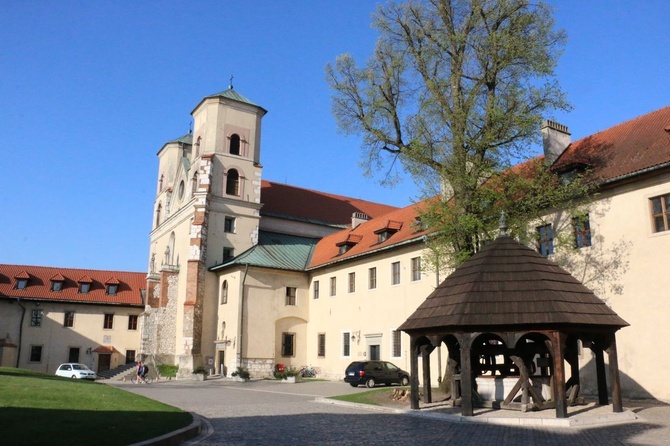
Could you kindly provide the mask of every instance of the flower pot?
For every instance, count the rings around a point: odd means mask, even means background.
[[[193,374],[192,375],[194,380],[201,381],[207,380],[205,374],[195,373]]]

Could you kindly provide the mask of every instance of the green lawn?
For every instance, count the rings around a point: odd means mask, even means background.
[[[89,444],[97,446],[127,445],[161,435],[188,425],[193,421],[191,415],[176,408],[104,384],[80,380],[68,379],[19,369],[2,367],[0,371],[0,443],[10,445],[50,445],[71,444],[76,445]]]

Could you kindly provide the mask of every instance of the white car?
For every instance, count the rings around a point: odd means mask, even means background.
[[[63,377],[81,379],[85,379],[96,380],[96,373],[89,369],[86,365],[78,363],[66,363],[60,365],[56,371],[55,375]]]

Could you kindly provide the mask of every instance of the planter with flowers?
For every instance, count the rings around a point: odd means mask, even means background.
[[[242,367],[237,367],[236,371],[232,373],[232,376],[235,381],[244,382],[248,382],[250,379],[250,374],[248,370]]]
[[[282,372],[275,375],[283,383],[295,383],[300,381],[300,375],[299,370],[293,368],[289,368]]]

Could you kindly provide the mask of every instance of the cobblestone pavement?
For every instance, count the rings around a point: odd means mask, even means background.
[[[507,426],[485,423],[460,423],[420,415],[414,416],[360,407],[319,403],[314,398],[366,391],[335,382],[311,382],[292,385],[271,381],[240,383],[224,380],[202,381],[171,381],[142,386],[120,383],[114,385],[198,414],[206,419],[207,427],[200,436],[187,443],[194,446],[223,445],[231,446],[299,444],[310,445],[430,445],[445,444],[482,446],[487,445],[568,445],[578,446],[595,445],[670,445],[670,405],[633,402],[624,405],[640,418],[633,422],[583,427]]]

